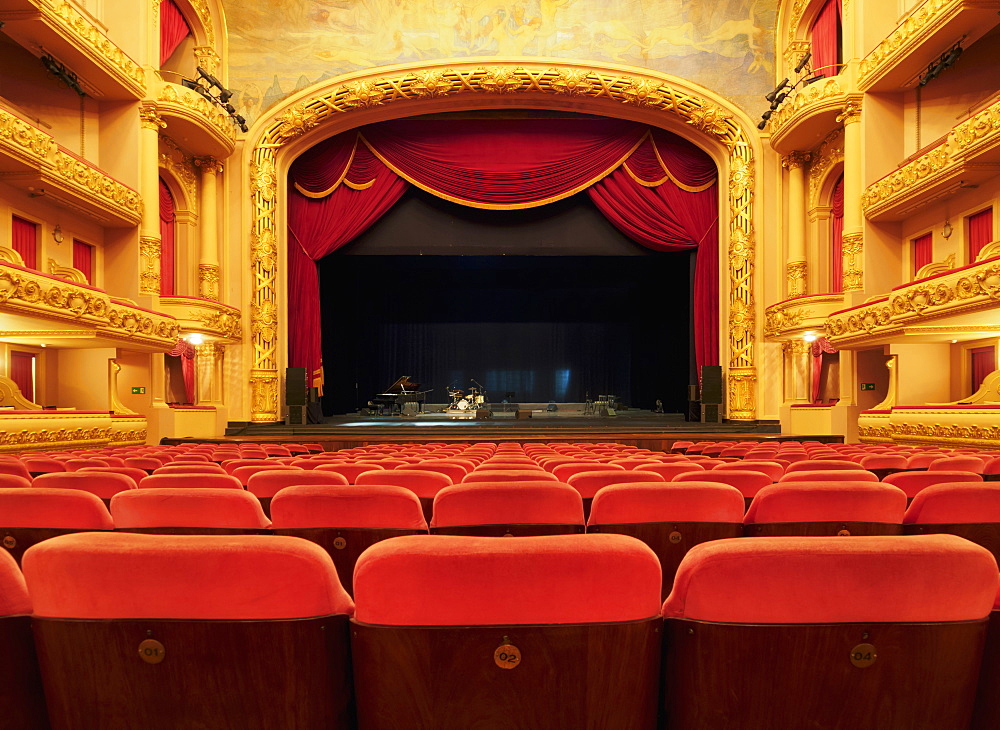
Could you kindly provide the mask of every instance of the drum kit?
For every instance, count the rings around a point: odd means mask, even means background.
[[[448,394],[451,399],[451,403],[447,410],[452,411],[472,411],[485,408],[486,404],[486,399],[485,392],[482,388],[470,387],[467,393],[460,389],[449,389]]]

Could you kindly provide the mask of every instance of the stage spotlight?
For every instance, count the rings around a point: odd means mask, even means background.
[[[237,114],[233,116],[234,119],[238,125],[245,125],[245,119],[242,115]]]
[[[962,47],[959,45],[955,45],[948,53],[944,59],[944,67],[946,68],[952,66],[958,59],[961,55],[963,51]]]
[[[801,73],[804,67],[808,64],[811,59],[811,52],[807,52],[795,67],[793,71],[797,74]]]
[[[808,85],[817,82],[827,77],[822,75],[818,75],[807,79],[803,83],[803,85]]]
[[[208,72],[203,69],[202,67],[198,66],[196,68],[200,76],[210,83],[209,84],[221,90],[225,90],[225,88],[218,79]]]
[[[780,94],[773,100],[770,109],[774,110],[784,102],[789,93],[785,92]]]
[[[762,115],[762,120],[766,121],[770,119],[773,114],[773,110],[767,110],[769,111],[765,111]]]
[[[230,104],[226,103],[223,107],[227,113],[233,116],[237,113],[234,107]]]
[[[764,130],[768,123],[766,120],[762,120],[757,124],[757,128],[760,130]]]
[[[788,83],[789,79],[785,78],[776,86],[774,90],[766,95],[765,99],[770,102],[773,102],[779,93]]]
[[[219,100],[222,104],[226,104],[230,100],[234,93],[234,92],[221,87],[219,95]]]

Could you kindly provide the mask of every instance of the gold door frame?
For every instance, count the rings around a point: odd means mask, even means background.
[[[746,132],[752,125],[742,112],[720,97],[683,79],[629,66],[533,59],[502,60],[483,58],[375,68],[334,78],[296,93],[255,123],[249,138],[256,141],[251,151],[249,189],[251,206],[250,255],[250,332],[253,348],[250,409],[252,422],[280,421],[279,376],[279,329],[281,322],[279,287],[279,252],[285,252],[284,213],[278,202],[285,199],[287,168],[298,154],[322,139],[363,124],[421,114],[489,108],[538,108],[580,112],[634,120],[674,131],[698,143],[718,162],[720,175],[720,219],[728,210],[728,225],[720,225],[720,245],[728,250],[728,297],[720,296],[720,326],[729,332],[720,359],[727,367],[727,418],[740,421],[756,421],[756,401],[754,261],[755,256],[754,199],[756,184],[756,136]]]

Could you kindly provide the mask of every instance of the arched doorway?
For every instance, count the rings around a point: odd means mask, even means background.
[[[726,335],[722,349],[727,370],[728,417],[734,420],[756,420],[755,318],[753,271],[755,252],[753,205],[755,186],[755,151],[744,115],[718,97],[680,79],[621,66],[556,66],[535,61],[498,63],[492,59],[471,60],[460,63],[434,64],[411,68],[380,68],[330,81],[321,87],[304,90],[255,126],[249,187],[253,217],[250,241],[253,355],[251,373],[251,421],[268,422],[279,420],[279,368],[283,360],[279,331],[283,324],[280,254],[284,249],[284,178],[292,159],[321,138],[371,122],[440,111],[509,107],[571,110],[638,121],[676,131],[698,140],[717,161],[723,181],[720,209],[727,218],[720,222],[721,244],[726,253],[719,315]]]

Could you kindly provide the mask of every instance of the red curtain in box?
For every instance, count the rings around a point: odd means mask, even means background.
[[[835,185],[831,198],[831,237],[830,260],[830,291],[836,293],[843,292],[843,251],[842,240],[844,224],[844,180],[842,175]]]
[[[160,9],[160,67],[166,62],[185,38],[191,35],[190,27],[176,4],[171,0],[161,0],[159,5]]]
[[[974,348],[970,350],[971,382],[971,388],[973,393],[978,390],[986,376],[996,369],[996,349],[992,346]]]
[[[699,366],[718,364],[718,187],[716,165],[706,153],[680,137],[627,121],[607,119],[506,121],[488,120],[402,120],[371,125],[324,140],[294,161],[289,176],[289,319],[297,324],[289,333],[290,366],[308,368],[314,386],[321,382],[321,353],[318,278],[315,261],[335,251],[368,228],[400,198],[409,183],[452,202],[487,209],[511,209],[541,206],[586,190],[595,204],[619,229],[642,245],[661,250],[698,250],[694,296],[695,304],[696,358]]]
[[[967,218],[968,229],[968,263],[973,263],[983,248],[993,240],[993,212],[991,207]]]
[[[74,238],[73,245],[73,267],[77,269],[83,273],[88,283],[93,283],[93,258],[94,250],[92,246]]]
[[[933,261],[933,233],[926,233],[912,241],[913,276],[916,277],[918,271],[929,264]]]
[[[829,367],[833,363],[832,356],[839,352],[837,348],[830,344],[825,337],[821,337],[811,343],[812,364],[811,379],[811,402],[815,404],[823,402],[820,398],[825,364]]]
[[[11,248],[19,254],[24,262],[25,267],[32,269],[37,269],[38,233],[38,225],[17,216],[12,216],[12,239]]]
[[[194,360],[196,353],[195,349],[190,343],[185,340],[178,340],[174,348],[167,354],[171,356],[180,358],[183,378],[186,404],[190,405],[194,405],[196,396],[195,385],[195,365]]]
[[[18,387],[24,397],[30,401],[34,401],[34,376],[35,354],[19,351],[10,351],[10,377]]]
[[[160,295],[169,296],[175,293],[174,279],[175,275],[175,208],[173,196],[165,182],[160,177],[159,184],[159,209],[161,242],[160,263]]]
[[[828,0],[821,9],[812,26],[810,34],[810,42],[812,56],[811,67],[815,70],[815,74],[827,77],[838,75],[840,71],[842,32],[841,34],[842,16],[841,0]]]

